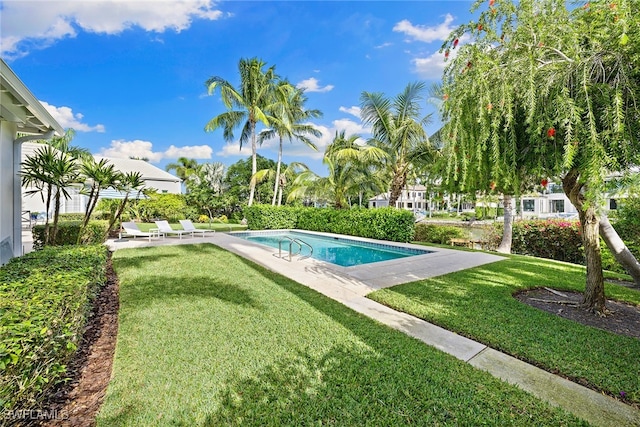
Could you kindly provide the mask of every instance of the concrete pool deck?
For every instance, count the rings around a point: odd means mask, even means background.
[[[358,312],[405,333],[512,384],[516,385],[555,406],[559,406],[594,425],[601,426],[640,426],[640,411],[621,402],[533,366],[472,340],[466,338],[410,315],[392,309],[365,297],[369,292],[407,282],[424,279],[502,260],[500,256],[479,252],[471,252],[440,248],[429,248],[433,253],[354,267],[343,267],[310,259],[287,261],[273,255],[278,251],[225,233],[217,233],[207,237],[157,239],[151,242],[146,239],[135,239],[109,240],[107,244],[111,250],[164,245],[211,243],[243,257],[315,290],[345,305]],[[417,245],[406,244],[401,246],[425,248]]]

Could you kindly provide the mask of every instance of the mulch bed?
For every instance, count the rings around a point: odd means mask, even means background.
[[[115,349],[118,326],[117,318],[119,306],[117,277],[109,259],[107,267],[107,283],[103,288],[96,299],[81,342],[77,352],[69,366],[69,373],[71,381],[60,387],[53,393],[44,406],[48,408],[49,413],[56,415],[55,419],[42,422],[38,425],[50,427],[56,426],[75,427],[94,426],[96,416],[102,404],[111,377],[113,357]]]
[[[604,316],[589,312],[577,306],[582,299],[582,293],[565,291],[552,292],[547,288],[543,287],[521,292],[514,295],[516,299],[531,306],[586,325],[605,330],[618,334],[640,339],[640,307],[612,300],[606,300],[606,307],[611,312]],[[569,302],[567,304],[561,302]]]

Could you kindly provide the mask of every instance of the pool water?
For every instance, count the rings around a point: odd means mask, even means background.
[[[278,249],[281,240],[282,253],[284,257],[288,257],[289,245],[288,238],[299,239],[313,247],[312,258],[346,267],[391,260],[430,253],[428,250],[405,248],[379,243],[360,242],[356,240],[289,231],[291,232],[278,232],[274,234],[266,234],[258,232],[252,232],[234,233],[235,236],[260,244]],[[309,248],[304,245],[299,245],[302,246],[300,253],[295,257],[302,257],[309,256],[310,252]],[[292,250],[295,255],[299,248],[298,243],[292,243]]]

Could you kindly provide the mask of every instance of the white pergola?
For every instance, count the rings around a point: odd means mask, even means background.
[[[0,59],[0,265],[5,264],[11,257],[22,255],[21,220],[22,199],[20,178],[21,144],[26,141],[37,139],[48,139],[55,135],[63,136],[64,130],[41,104],[7,64],[4,60]],[[17,138],[18,133],[28,135]]]

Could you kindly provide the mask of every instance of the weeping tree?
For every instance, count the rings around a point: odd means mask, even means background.
[[[599,235],[601,199],[606,175],[638,163],[640,148],[640,70],[634,66],[640,58],[639,27],[640,2],[630,1],[584,3],[569,11],[562,0],[490,0],[487,9],[483,2],[475,2],[472,11],[480,10],[478,20],[461,26],[452,33],[443,47],[446,57],[452,58],[445,75],[444,90],[448,97],[445,109],[448,120],[446,135],[450,144],[451,168],[454,179],[479,166],[480,159],[490,158],[486,174],[500,179],[511,188],[515,186],[518,155],[522,149],[521,140],[532,153],[522,163],[530,170],[561,177],[564,192],[579,212],[588,275],[581,307],[601,314],[606,313]],[[467,116],[475,116],[481,124],[480,129],[468,130]],[[463,37],[474,42],[458,47]],[[518,136],[518,126],[523,126],[524,135]],[[472,157],[469,149],[483,154]],[[499,119],[489,118],[499,114]]]

